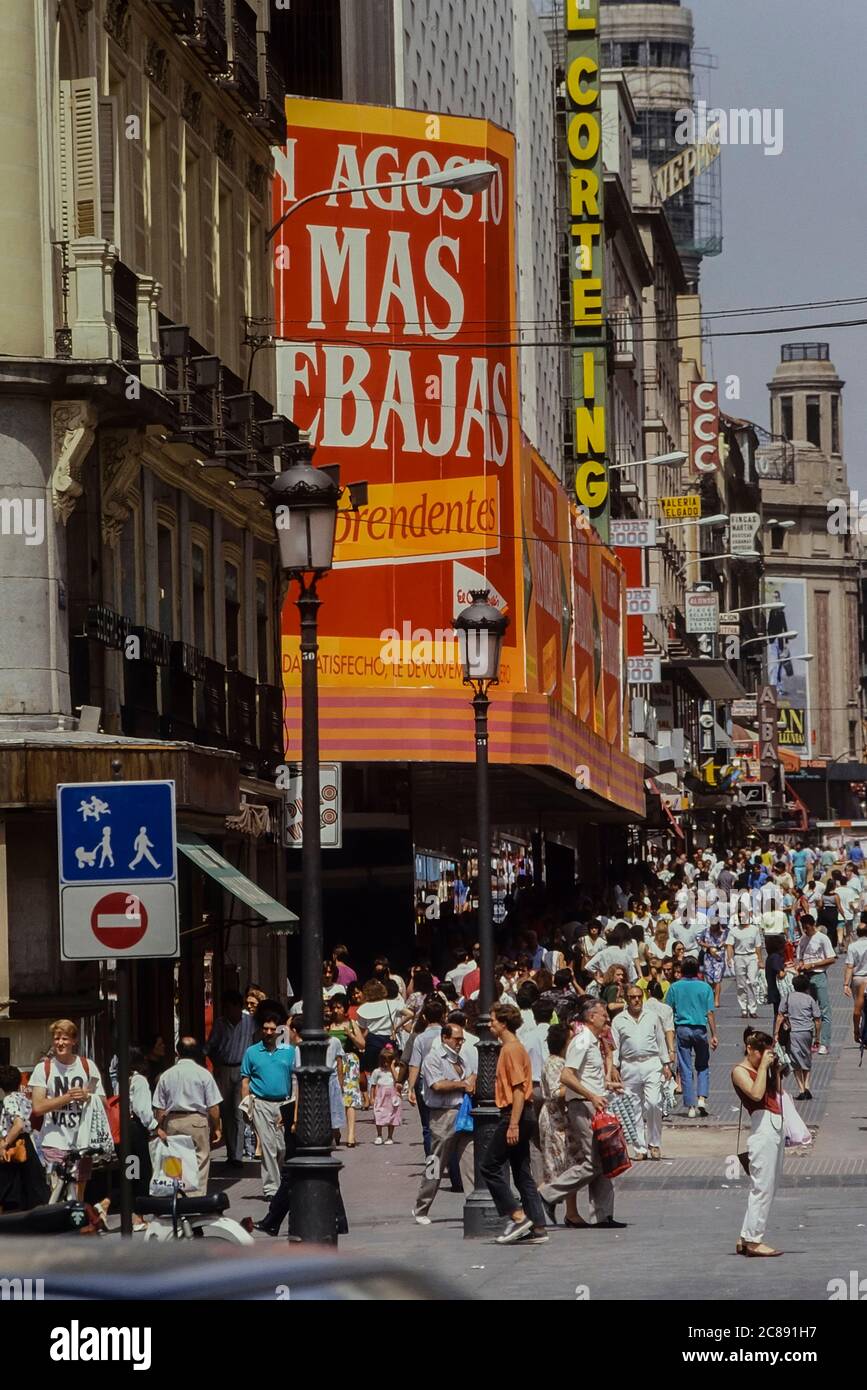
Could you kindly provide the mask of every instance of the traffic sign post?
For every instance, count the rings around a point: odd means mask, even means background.
[[[130,960],[145,958],[175,958],[179,953],[175,786],[172,780],[127,782],[121,781],[121,763],[116,764],[118,780],[107,783],[60,784],[57,788],[58,855],[62,960],[75,961],[114,959],[116,963],[116,1035],[120,1113],[120,1149],[121,1234],[132,1235],[132,1178],[128,1171],[130,1151],[129,1068],[130,1026]]]
[[[61,934],[61,957],[65,960],[175,958],[179,949],[174,781],[164,781],[63,784],[57,787]]]

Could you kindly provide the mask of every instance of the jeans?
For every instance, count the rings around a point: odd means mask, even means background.
[[[822,1019],[821,1032],[821,1045],[829,1046],[831,1039],[831,1009],[828,988],[827,976],[825,970],[813,971],[809,976],[810,983],[821,1012]]]
[[[683,1090],[683,1099],[685,1107],[690,1108],[695,1106],[697,1095],[703,1098],[707,1098],[709,1086],[709,1041],[706,1027],[682,1026],[676,1028],[676,1036],[678,1064]],[[693,1063],[697,1074],[697,1093],[696,1080],[693,1070]]]
[[[530,1139],[532,1128],[532,1114],[524,1110],[520,1118],[518,1142],[512,1146],[507,1143],[507,1133],[511,1120],[511,1107],[501,1110],[500,1120],[491,1138],[487,1155],[481,1167],[481,1173],[500,1215],[510,1217],[520,1205],[538,1230],[544,1229],[546,1224],[544,1212],[536,1185],[532,1178],[530,1158]],[[518,1189],[519,1198],[516,1198],[506,1175],[507,1166]]]

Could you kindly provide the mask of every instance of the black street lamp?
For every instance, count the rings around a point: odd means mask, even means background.
[[[493,909],[491,885],[491,841],[488,758],[488,688],[498,684],[502,646],[509,619],[489,602],[490,590],[471,591],[472,604],[458,615],[453,624],[458,636],[465,683],[474,689],[477,805],[478,931],[480,962],[478,1071],[474,1101],[474,1190],[464,1205],[464,1238],[488,1236],[499,1231],[502,1223],[480,1171],[500,1116],[493,1094],[499,1046],[490,1031],[490,1010],[495,1001]]]
[[[339,489],[338,469],[312,466],[313,447],[306,443],[290,446],[291,464],[274,478],[269,491],[280,550],[281,568],[289,580],[298,580],[299,592],[302,716],[302,798],[304,817],[302,848],[302,963],[303,1039],[302,1064],[298,1070],[297,1151],[283,1171],[290,1184],[289,1239],[336,1246],[339,1202],[338,1174],[342,1164],[332,1156],[332,1131],[329,1097],[329,1077],[321,979],[323,952],[321,873],[317,644],[318,578],[332,568]]]

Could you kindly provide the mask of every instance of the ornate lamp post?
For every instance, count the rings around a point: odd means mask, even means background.
[[[464,1238],[488,1236],[500,1229],[501,1221],[480,1172],[500,1113],[494,1103],[494,1083],[499,1046],[490,1031],[490,1010],[494,1001],[494,945],[490,850],[491,844],[488,755],[488,689],[499,683],[500,657],[509,619],[489,602],[489,590],[471,591],[472,604],[458,615],[453,625],[458,634],[465,683],[474,689],[477,806],[478,880],[480,965],[478,1070],[474,1110],[474,1190],[464,1205]]]
[[[291,465],[275,476],[269,490],[280,549],[281,568],[289,580],[297,580],[301,633],[302,731],[302,797],[305,810],[302,846],[302,989],[304,1022],[302,1064],[298,1071],[297,1155],[286,1164],[285,1174],[291,1182],[289,1229],[291,1239],[322,1244],[337,1244],[338,1174],[342,1164],[331,1155],[332,1135],[321,976],[323,947],[319,806],[319,756],[317,646],[318,579],[332,568],[339,489],[338,469],[312,466],[313,447],[304,443],[291,447]]]

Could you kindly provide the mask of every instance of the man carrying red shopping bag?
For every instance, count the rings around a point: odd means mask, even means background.
[[[588,1226],[578,1215],[577,1196],[581,1188],[588,1187],[592,1216],[591,1228],[622,1229],[627,1224],[614,1220],[614,1188],[610,1177],[605,1174],[610,1159],[606,1153],[605,1162],[593,1128],[594,1117],[606,1114],[605,1091],[623,1089],[615,1074],[608,1076],[599,1040],[609,1025],[607,1008],[597,1000],[587,996],[580,1000],[575,1016],[581,1026],[567,1049],[561,1082],[567,1093],[567,1125],[575,1157],[573,1164],[556,1178],[539,1189],[539,1194],[552,1220],[557,1203],[566,1200],[565,1224],[570,1227]]]

